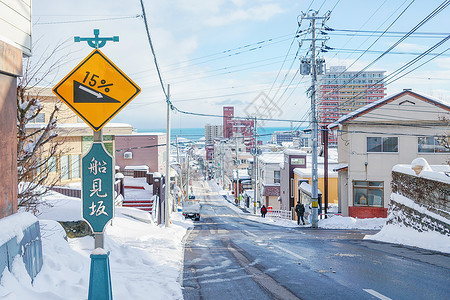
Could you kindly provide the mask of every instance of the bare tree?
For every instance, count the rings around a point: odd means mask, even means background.
[[[18,180],[18,206],[23,208],[27,211],[38,213],[38,205],[49,205],[41,200],[41,197],[58,182],[58,178],[51,179],[48,175],[56,166],[56,157],[62,154],[59,148],[60,143],[54,141],[57,136],[56,132],[58,105],[56,105],[51,109],[47,122],[43,119],[39,119],[42,115],[43,106],[39,100],[40,96],[37,86],[43,83],[46,77],[53,75],[61,65],[64,57],[57,59],[56,56],[57,52],[61,50],[63,44],[59,44],[48,56],[39,56],[35,64],[31,59],[25,59],[24,64],[24,75],[19,80],[17,91],[17,158]]]

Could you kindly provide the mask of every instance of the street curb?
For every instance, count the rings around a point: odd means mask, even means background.
[[[184,260],[185,244],[188,237],[193,230],[195,226],[191,227],[189,227],[186,232],[182,239],[182,251],[183,255],[182,266],[180,269],[180,274],[179,274],[177,282],[179,283],[181,288],[183,289],[183,283],[184,265]]]

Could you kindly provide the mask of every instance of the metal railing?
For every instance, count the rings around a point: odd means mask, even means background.
[[[267,214],[268,217],[273,218],[278,218],[283,219],[292,220],[292,215],[291,211],[283,210],[269,210]]]

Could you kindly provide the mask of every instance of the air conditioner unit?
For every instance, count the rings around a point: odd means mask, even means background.
[[[124,153],[123,156],[124,154],[124,159],[132,159],[132,152],[124,152]]]

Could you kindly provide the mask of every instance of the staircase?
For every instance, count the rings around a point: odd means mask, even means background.
[[[153,205],[153,200],[145,199],[125,199],[123,202],[122,206],[125,207],[131,207],[136,208],[149,212],[150,214],[152,213]]]
[[[143,210],[151,214],[153,209],[153,199],[152,201],[153,196],[151,191],[139,186],[125,186],[125,197],[122,204],[123,207],[131,207]]]

